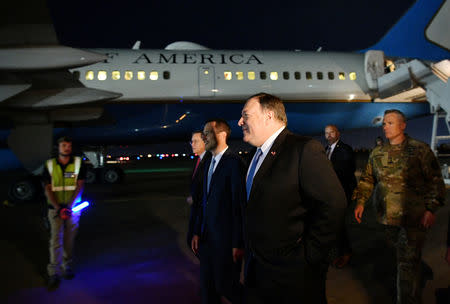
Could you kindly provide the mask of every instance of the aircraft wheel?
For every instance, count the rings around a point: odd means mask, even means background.
[[[107,167],[102,170],[102,181],[107,184],[117,184],[121,182],[123,177],[123,170],[117,167]]]
[[[88,168],[86,172],[86,176],[85,181],[87,184],[92,184],[96,182],[97,180],[97,173],[95,169],[93,168]]]
[[[37,198],[38,188],[35,182],[30,178],[25,178],[15,181],[10,187],[8,193],[9,199],[15,202],[21,203],[22,202],[28,202],[33,200]]]

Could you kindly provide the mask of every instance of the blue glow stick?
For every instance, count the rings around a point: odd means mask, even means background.
[[[87,201],[85,201],[77,205],[72,208],[72,212],[77,212],[89,206],[91,204]]]

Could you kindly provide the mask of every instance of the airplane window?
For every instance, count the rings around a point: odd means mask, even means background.
[[[270,79],[273,80],[278,80],[278,72],[271,72],[270,75]]]
[[[131,71],[125,71],[124,78],[126,80],[132,80],[133,76],[133,72]]]
[[[332,72],[328,72],[328,79],[333,80],[334,78],[334,73]]]
[[[323,73],[321,72],[317,72],[317,79],[322,80],[323,78]]]
[[[230,71],[226,71],[225,70],[224,75],[225,80],[231,80],[232,78],[232,73]]]
[[[239,80],[243,80],[244,78],[244,73],[240,71],[237,71],[236,74],[236,78]]]
[[[296,72],[295,71],[294,76],[296,80],[300,80],[301,78],[301,76],[300,72]]]
[[[353,72],[349,73],[349,79],[352,80],[356,80],[357,76],[356,78],[356,72]]]
[[[149,76],[150,80],[157,80],[158,78],[158,73],[157,71],[154,71],[150,72]]]
[[[145,80],[145,73],[146,75],[145,71],[138,71],[137,76],[138,80]]]
[[[283,79],[288,80],[289,78],[289,72],[285,72],[287,71],[283,72]]]
[[[251,80],[255,80],[255,72],[253,71],[249,71],[247,74],[248,79]]]
[[[92,71],[87,71],[85,76],[86,80],[94,80],[94,72]]]
[[[115,80],[119,80],[120,78],[120,71],[113,71],[112,74],[112,79]]]
[[[107,76],[107,72],[105,71],[98,71],[98,77],[97,75],[98,80],[102,81],[106,80]]]
[[[345,73],[343,72],[339,72],[339,80],[345,80]]]
[[[265,80],[267,77],[266,72],[262,71],[260,73],[260,79]]]
[[[163,74],[163,79],[170,79],[170,71],[164,71]]]
[[[306,72],[306,78],[307,80],[311,80],[312,78],[312,73],[310,72]]]

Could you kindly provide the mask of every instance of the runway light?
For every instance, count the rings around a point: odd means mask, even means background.
[[[159,155],[161,154],[156,154],[157,157],[161,156]]]
[[[187,154],[182,154],[183,157],[187,156],[185,155]]]
[[[125,158],[122,157],[120,157],[119,160],[121,161]]]
[[[138,156],[137,159],[138,160],[142,159]]]
[[[87,201],[85,201],[77,205],[72,208],[72,212],[77,212],[89,206],[91,204]]]
[[[175,157],[178,157],[179,155],[180,154],[175,154]]]
[[[194,156],[190,156],[191,159],[194,159]]]
[[[150,158],[153,156],[150,154],[148,154],[147,157]]]
[[[134,129],[135,132],[138,132],[140,130],[138,129]]]

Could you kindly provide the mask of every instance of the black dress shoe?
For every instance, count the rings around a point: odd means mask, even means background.
[[[63,279],[69,280],[73,279],[75,277],[75,273],[70,269],[66,269],[63,276],[65,278]]]
[[[59,287],[60,281],[61,281],[59,276],[57,275],[53,275],[49,277],[47,284],[48,289],[51,290],[57,289]]]

